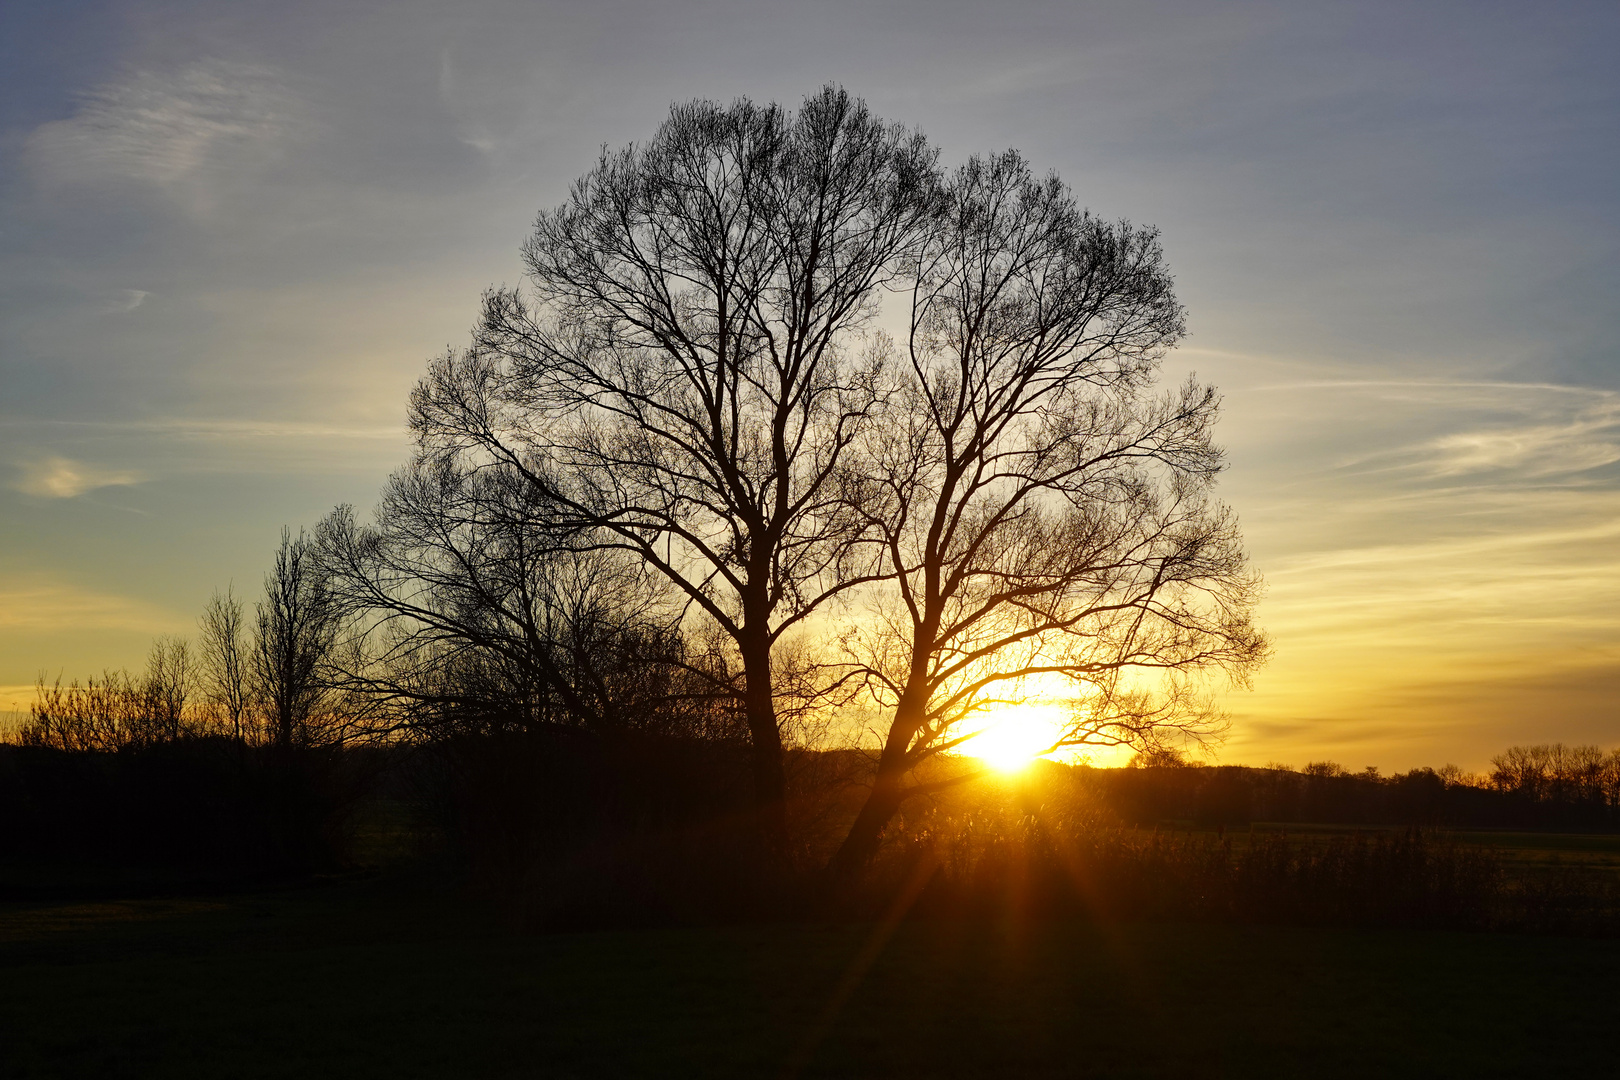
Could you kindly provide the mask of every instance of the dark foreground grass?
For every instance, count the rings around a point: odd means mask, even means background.
[[[859,980],[849,979],[852,963],[872,945],[873,927],[795,925],[542,935],[505,932],[473,906],[427,890],[403,891],[385,879],[234,897],[0,908],[0,1077],[30,1077],[774,1077],[801,1061],[803,1076],[1105,1076],[1142,1077],[1607,1075],[1620,1022],[1620,942],[1493,935],[1139,924],[1108,931],[1077,924],[902,923]]]

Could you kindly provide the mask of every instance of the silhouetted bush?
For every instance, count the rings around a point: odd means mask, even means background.
[[[448,852],[471,888],[497,900],[513,917],[528,924],[556,926],[723,921],[804,914],[815,910],[821,869],[857,811],[871,764],[862,753],[793,751],[788,754],[789,810],[799,847],[784,861],[762,843],[753,797],[752,760],[744,741],[643,730],[604,731],[561,725],[464,731],[419,748],[402,774],[407,797],[447,842]]]
[[[1507,870],[1493,854],[1443,831],[1414,827],[1340,835],[1222,827],[1281,794],[1303,800],[1311,790],[1360,798],[1373,782],[1366,776],[1284,774],[1281,770],[1092,770],[1045,764],[1021,779],[966,785],[910,807],[891,832],[864,889],[853,896],[828,892],[818,869],[859,802],[862,758],[854,754],[801,754],[798,820],[827,819],[795,868],[772,862],[759,844],[751,809],[747,754],[733,742],[559,728],[448,741],[423,753],[414,769],[421,803],[432,802],[473,887],[500,899],[518,919],[540,926],[638,924],[842,914],[877,917],[896,905],[924,917],[1155,919],[1599,933],[1620,929],[1620,891],[1601,872]],[[1143,806],[1156,797],[1214,824],[1217,831],[1131,825],[1113,806],[1122,792]],[[1398,779],[1377,784],[1425,813],[1443,785]]]
[[[1509,868],[1446,825],[1514,823],[1528,805],[1545,821],[1569,820],[1546,811],[1562,788],[1543,782],[1534,796],[1519,787],[1420,770],[1387,778],[1319,763],[1304,771],[1169,765],[1109,770],[1042,763],[1020,778],[965,784],[910,803],[893,826],[863,892],[835,895],[820,872],[858,807],[871,764],[860,752],[794,752],[792,815],[800,847],[786,863],[760,842],[747,747],[735,739],[558,725],[459,729],[418,747],[276,748],[217,737],[183,738],[101,751],[0,745],[0,861],[186,869],[215,882],[304,873],[344,865],[350,810],[372,795],[410,802],[446,845],[465,882],[529,925],[567,926],[705,922],[834,914],[880,915],[896,906],[927,917],[1215,920],[1599,934],[1620,931],[1620,878],[1599,870],[1554,864]],[[1311,818],[1365,826],[1352,836],[1296,826],[1251,828],[1249,822]],[[1590,799],[1569,803],[1594,816],[1608,807]]]

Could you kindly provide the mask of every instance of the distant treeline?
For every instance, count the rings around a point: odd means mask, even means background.
[[[34,700],[11,745],[0,744],[0,862],[0,899],[56,894],[98,881],[90,891],[169,886],[180,880],[216,885],[338,868],[348,860],[348,828],[354,807],[370,796],[391,749],[354,738],[371,715],[365,698],[335,687],[322,671],[334,649],[333,621],[309,572],[306,549],[284,538],[266,594],[251,618],[231,592],[215,596],[202,615],[198,644],[174,636],[155,639],[143,671],[110,670],[82,682],[39,679]]]
[[[1489,774],[1468,774],[1454,766],[1422,768],[1383,777],[1376,768],[1353,773],[1332,762],[1315,762],[1298,771],[1284,766],[1187,766],[1170,755],[1149,756],[1130,769],[1080,769],[1083,781],[1120,820],[1131,823],[1186,821],[1229,826],[1260,822],[1310,822],[1365,825],[1589,831],[1620,831],[1620,748],[1606,752],[1595,746],[1568,746],[1558,743],[1512,747],[1493,758]]]
[[[0,746],[0,897],[52,891],[49,867],[152,869],[214,883],[299,874],[351,864],[356,808],[387,804],[460,880],[525,920],[545,925],[777,917],[842,909],[881,913],[897,889],[926,913],[984,912],[1012,902],[1033,913],[1609,931],[1620,903],[1607,877],[1513,878],[1486,853],[1439,839],[1429,829],[1620,830],[1620,751],[1558,744],[1508,748],[1483,775],[1448,766],[1387,776],[1319,761],[1303,768],[1193,765],[1160,745],[1117,770],[1041,763],[1019,780],[980,778],[964,758],[937,758],[916,773],[918,796],[883,830],[872,881],[842,896],[825,871],[872,789],[876,768],[867,750],[826,748],[813,693],[783,675],[787,852],[763,844],[756,813],[756,772],[735,696],[722,688],[737,675],[723,649],[643,623],[633,612],[558,603],[537,646],[531,619],[502,639],[476,619],[481,646],[467,650],[369,631],[387,650],[370,660],[339,632],[350,609],[308,539],[284,535],[262,599],[250,612],[228,592],[208,605],[197,640],[158,639],[142,672],[113,671],[81,683],[42,680],[14,745]],[[1255,821],[1392,827],[1320,846],[1254,836],[1235,844],[1181,826],[1244,826]]]
[[[1353,772],[1326,760],[1302,768],[1200,765],[1167,750],[1139,754],[1127,768],[1072,767],[1077,781],[1112,819],[1129,824],[1184,822],[1231,826],[1260,822],[1620,832],[1620,748],[1553,743],[1512,747],[1493,757],[1489,773],[1468,773],[1453,765],[1383,775],[1375,767]],[[110,671],[81,683],[39,682],[29,715],[15,735],[19,745],[71,752],[130,752],[176,743],[212,739],[287,751],[352,746],[359,734],[372,746],[402,732],[379,721],[371,699],[324,685],[314,669],[279,673],[274,661],[275,628],[266,621],[246,632],[238,603],[218,597],[205,616],[203,657],[197,657],[184,639],[156,639],[144,672]],[[435,725],[435,742],[454,749],[458,761],[483,760],[490,751],[473,748],[493,738],[503,755],[519,744],[532,748],[519,756],[539,770],[532,747],[557,745],[570,730],[581,744],[584,729],[566,724],[523,724],[510,730],[484,708],[462,723]],[[673,721],[624,728],[667,745],[734,744],[740,732],[702,709],[689,707]],[[841,752],[821,771],[858,785],[864,760],[860,752]]]

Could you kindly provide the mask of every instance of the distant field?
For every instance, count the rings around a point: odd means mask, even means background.
[[[1620,836],[1601,834],[1572,834],[1478,831],[1458,831],[1455,835],[1459,842],[1491,849],[1510,869],[1515,865],[1544,867],[1552,865],[1580,866],[1620,873]]]
[[[9,1077],[733,1077],[814,1076],[929,1076],[1310,1077],[1602,1075],[1613,1063],[1620,942],[1485,935],[1136,924],[1110,931],[1064,924],[1017,927],[947,923],[902,925],[880,950],[869,925],[798,925],[523,936],[502,928],[480,908],[423,887],[401,892],[391,878],[230,897],[0,908],[0,1074]],[[875,957],[864,977],[851,978],[852,960]]]
[[[1437,835],[1448,837],[1459,844],[1487,849],[1497,856],[1510,872],[1516,867],[1577,866],[1620,873],[1620,835],[1609,834],[1551,833],[1464,829],[1436,830]],[[1323,840],[1330,837],[1353,835],[1357,832],[1400,831],[1394,827],[1258,822],[1252,826],[1252,833],[1284,833],[1305,842]],[[1250,835],[1250,826],[1239,826],[1227,832],[1235,839]]]

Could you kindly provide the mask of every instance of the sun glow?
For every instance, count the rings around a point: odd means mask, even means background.
[[[962,752],[978,758],[991,768],[1003,772],[1022,771],[1061,737],[1068,710],[1062,706],[1047,702],[1030,702],[1000,709],[988,716],[982,730],[962,745]]]

